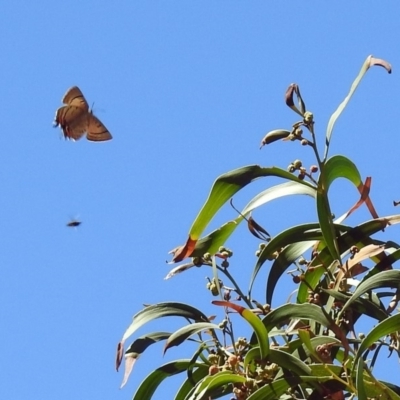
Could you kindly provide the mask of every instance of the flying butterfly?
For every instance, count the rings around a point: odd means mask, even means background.
[[[110,133],[100,120],[95,116],[89,108],[88,104],[81,91],[76,85],[68,90],[62,99],[62,101],[65,105],[59,108],[56,112],[54,124],[55,127],[60,126],[63,132],[65,138],[73,140],[78,140],[86,133],[87,140],[92,141],[106,141],[112,139],[112,135]]]

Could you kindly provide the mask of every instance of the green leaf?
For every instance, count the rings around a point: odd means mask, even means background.
[[[145,324],[153,320],[160,318],[172,316],[177,316],[182,317],[196,321],[208,321],[208,318],[199,310],[187,304],[175,302],[165,302],[149,306],[138,312],[133,318],[132,322],[123,335],[121,342],[123,342],[137,330]]]
[[[289,266],[303,254],[307,250],[315,244],[315,241],[306,241],[292,244],[285,247],[283,251],[280,252],[278,257],[274,261],[270,269],[267,282],[266,289],[266,304],[272,304],[272,299],[273,295],[276,285],[280,278]]]
[[[390,65],[382,60],[378,60],[369,55],[365,61],[358,75],[352,84],[352,85],[348,94],[341,104],[340,104],[335,112],[331,116],[327,126],[326,139],[326,145],[325,149],[324,160],[326,160],[333,130],[333,128],[337,120],[347,105],[353,95],[359,84],[361,80],[369,68],[373,65],[380,65],[385,67],[389,73],[391,73],[391,69]]]
[[[200,332],[207,330],[212,330],[212,331],[216,329],[220,330],[218,325],[207,322],[199,322],[197,323],[189,324],[179,329],[169,336],[164,348],[164,353],[170,348],[179,345],[193,335]]]
[[[210,193],[205,203],[196,218],[189,232],[189,237],[185,245],[179,247],[173,250],[173,262],[177,262],[181,261],[185,258],[191,256],[202,233],[220,208],[235,194],[254,180],[258,178],[271,176],[278,177],[306,186],[313,187],[309,183],[303,182],[292,174],[282,169],[275,167],[267,168],[263,168],[257,165],[250,165],[229,172],[218,177],[213,185]]]
[[[317,207],[318,218],[325,242],[334,260],[335,259],[340,260],[340,257],[337,245],[333,219],[328,199],[328,191],[333,181],[339,178],[345,178],[352,182],[361,192],[363,186],[360,174],[354,163],[344,156],[337,155],[329,159],[321,172],[318,184]]]
[[[339,252],[342,254],[348,250],[351,246],[360,244],[364,246],[375,242],[369,237],[390,225],[394,225],[400,223],[400,215],[394,215],[375,219],[367,221],[353,228],[347,227],[340,225],[340,230],[344,232],[338,239]],[[312,269],[308,269],[305,275],[305,279],[312,288],[315,288],[319,281],[320,277],[324,274],[325,270],[323,267],[317,267],[322,264],[326,268],[331,264],[333,260],[328,248],[324,247],[320,252],[316,258],[312,262],[310,266],[319,268]],[[297,303],[305,303],[307,296],[308,286],[302,282],[299,287],[297,299]]]
[[[171,334],[170,332],[153,332],[144,335],[136,339],[127,349],[125,353],[127,357],[128,356],[137,358],[151,345],[160,341],[167,339]]]
[[[261,253],[253,270],[250,281],[249,292],[250,294],[256,277],[263,264],[267,259],[272,258],[273,254],[288,245],[292,245],[295,243],[309,241],[316,241],[322,239],[322,234],[318,223],[308,223],[292,227],[280,233],[274,237],[272,239],[264,248]],[[342,226],[337,226],[338,231]]]
[[[196,384],[206,377],[208,374],[208,368],[204,367],[200,368],[198,368],[192,373],[190,378],[186,379],[181,386],[178,391],[174,398],[174,400],[185,400],[188,395],[194,390],[194,384]]]
[[[270,349],[270,353],[267,357],[267,361],[278,364],[280,368],[284,368],[297,375],[311,375],[312,372],[309,366],[307,365],[298,358],[289,353],[280,350],[274,349]],[[250,349],[246,354],[244,361],[244,370],[248,370],[255,361],[262,359],[259,346],[257,346]],[[279,376],[275,377],[278,378]]]
[[[356,373],[356,384],[358,400],[366,400],[368,399],[367,394],[364,383],[365,379],[364,378],[364,360],[360,358],[358,362],[358,365]]]
[[[258,344],[259,344],[261,357],[264,358],[269,354],[269,343],[268,332],[263,324],[259,318],[250,310],[231,302],[223,301],[213,301],[212,304],[231,308],[239,313],[252,327],[257,338]]]
[[[380,321],[383,320],[389,316],[385,310],[385,309],[380,307],[373,302],[366,298],[362,298],[360,297],[354,301],[353,307],[358,313],[366,315],[376,319]],[[345,294],[333,289],[322,289],[321,290],[344,304],[351,298],[351,295]]]
[[[354,359],[352,370],[354,371],[355,367],[358,365],[358,361],[362,355],[364,351],[366,351],[371,345],[382,337],[398,331],[400,323],[400,314],[392,316],[381,322],[372,329],[366,336],[362,341],[356,355]]]
[[[275,309],[265,316],[262,322],[268,331],[277,326],[290,320],[297,318],[308,320],[313,320],[317,322],[326,327],[330,327],[331,321],[327,317],[322,311],[321,308],[313,304],[285,304]]]
[[[199,384],[188,400],[196,400],[209,399],[205,396],[212,396],[214,392],[226,385],[234,383],[243,383],[247,380],[245,377],[237,375],[230,371],[221,371],[216,374],[211,376],[208,376],[204,379]]]
[[[288,172],[276,167],[264,168],[257,165],[252,165],[240,168],[239,168],[222,175],[215,180],[210,193],[206,201],[195,220],[190,230],[189,236],[193,239],[198,239],[201,234],[219,209],[228,201],[232,198],[232,196],[242,189],[254,180],[261,177],[274,176],[279,177],[297,182],[301,182],[300,180]]]
[[[191,255],[193,257],[201,257],[207,252],[213,255],[217,253],[220,246],[224,245],[227,240],[242,221],[244,217],[240,216],[235,219],[226,223],[206,236],[205,236],[198,240],[193,251]]]
[[[357,299],[363,294],[373,289],[386,287],[395,288],[400,288],[400,270],[392,270],[390,271],[385,271],[378,273],[367,280],[360,283],[357,288],[353,294],[343,307],[338,317],[339,318],[348,307]]]
[[[259,389],[248,397],[247,400],[275,400],[280,398],[288,389],[296,386],[299,384],[303,384],[306,382],[310,382],[315,384],[311,386],[332,378],[326,376],[326,379],[319,377],[302,376],[300,377],[288,377],[279,379],[264,386]]]
[[[306,195],[315,198],[317,193],[316,188],[308,183],[304,181],[299,180],[297,181],[292,181],[273,186],[261,192],[252,199],[244,208],[241,213],[245,215],[251,212],[255,209],[273,200],[287,196],[292,195]]]
[[[186,371],[190,364],[190,360],[177,360],[165,364],[157,369],[151,373],[142,381],[133,397],[133,400],[151,400],[153,395],[158,387],[165,379],[169,377]],[[198,364],[198,368],[205,368],[208,373],[208,368],[202,364]]]

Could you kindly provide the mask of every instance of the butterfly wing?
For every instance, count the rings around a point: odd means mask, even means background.
[[[73,106],[81,108],[87,112],[89,111],[89,107],[88,104],[81,91],[77,86],[74,86],[67,91],[62,100],[63,103],[70,106]]]
[[[89,120],[87,130],[87,139],[90,141],[104,141],[111,140],[112,136],[108,130],[103,124],[97,117],[90,113],[89,114]]]
[[[76,140],[80,139],[88,129],[89,119],[91,115],[89,112],[84,110],[83,108],[71,105],[67,105],[59,108],[56,113],[55,122],[55,126],[61,125],[60,126],[63,132],[65,138]]]

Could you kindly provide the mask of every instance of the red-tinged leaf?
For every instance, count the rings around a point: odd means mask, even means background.
[[[257,238],[266,241],[268,241],[270,237],[270,234],[261,226],[250,216],[247,221],[248,223],[248,228],[251,233]]]
[[[365,202],[367,207],[371,214],[374,218],[379,218],[377,213],[369,197],[369,195],[371,184],[371,177],[367,177],[365,183],[365,184],[360,183],[357,187],[358,190],[361,195],[360,199],[357,202],[347,213],[340,218],[341,221],[345,220],[348,217],[356,210]]]
[[[116,359],[116,370],[118,371],[121,364],[124,352],[124,341],[120,341],[117,346]]]
[[[369,67],[371,67],[375,65],[380,66],[386,69],[389,74],[391,74],[392,71],[391,64],[386,61],[385,60],[376,58],[371,55],[369,58]]]
[[[189,235],[189,237],[185,245],[180,246],[170,251],[169,254],[173,254],[173,257],[172,262],[178,262],[190,256],[196,246],[197,240],[193,240]]]
[[[287,106],[297,113],[303,117],[306,108],[304,102],[303,102],[301,97],[299,88],[297,84],[291,84],[288,88],[285,94],[285,102]],[[293,97],[294,93],[297,95],[298,100],[300,108],[300,110],[298,109],[294,103]]]
[[[125,358],[125,370],[124,375],[120,388],[121,389],[125,386],[132,371],[135,363],[137,359],[138,358],[130,356]]]

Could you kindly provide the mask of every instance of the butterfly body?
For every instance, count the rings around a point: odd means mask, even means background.
[[[112,139],[111,134],[98,118],[90,111],[88,104],[82,93],[78,87],[74,86],[67,91],[62,100],[65,105],[59,108],[56,112],[54,126],[60,126],[66,139],[79,140],[86,132],[88,141],[104,141]]]

